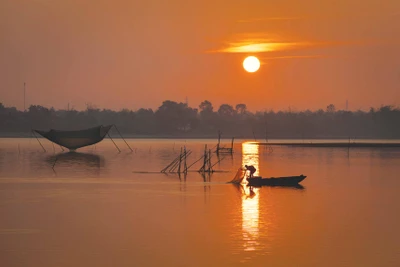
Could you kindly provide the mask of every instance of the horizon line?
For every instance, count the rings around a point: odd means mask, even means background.
[[[342,111],[351,112],[364,111],[368,111],[372,109],[379,109],[383,107],[389,107],[395,110],[400,110],[400,105],[396,104],[381,104],[377,107],[371,106],[366,108],[360,107],[353,109],[347,108],[336,108],[336,104],[330,103],[323,108],[309,109],[311,108],[302,109],[291,106],[287,107],[283,109],[265,108],[261,110],[251,111],[246,111],[255,114],[259,112],[295,112],[293,113],[302,112],[306,112],[308,111],[313,112],[317,112],[321,110],[325,112],[329,105],[335,105],[335,112]],[[13,107],[16,111],[29,113],[29,108],[32,106],[36,106],[45,108],[49,110],[53,109],[56,111],[71,111],[84,112],[90,110],[121,112],[126,110],[130,112],[136,112],[141,109],[148,110],[157,111],[162,104],[156,108],[149,108],[143,107],[134,109],[126,108],[115,109],[109,108],[104,108],[98,107],[94,104],[92,108],[86,107],[86,109],[75,109],[73,105],[71,109],[65,108],[56,108],[53,106],[49,107],[44,105],[34,104],[29,105],[25,110],[17,108],[16,106],[6,106],[1,102],[0,102],[3,106],[3,108],[13,109]],[[219,104],[218,108],[213,106],[213,112],[217,113],[220,106],[225,105],[229,105],[235,110],[235,106],[239,104],[245,104],[247,109],[247,104],[243,103],[237,103],[232,105],[227,103]],[[199,106],[192,107],[183,102],[179,102],[170,100],[164,100],[174,102],[178,104],[185,104],[189,108],[199,110]]]

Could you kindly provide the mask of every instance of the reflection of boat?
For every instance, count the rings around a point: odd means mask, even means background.
[[[306,188],[300,184],[291,184],[289,185],[247,185],[248,187],[255,188],[259,188],[263,186],[275,187],[286,188],[294,189],[303,190]]]
[[[248,185],[253,186],[269,185],[270,186],[286,186],[297,185],[307,177],[303,175],[302,175],[297,176],[277,177],[263,178],[259,176],[250,178],[247,178]]]
[[[66,153],[62,153],[48,157],[47,160],[52,165],[56,163],[58,164],[61,163],[69,165],[78,164],[80,164],[93,167],[99,167],[103,165],[104,165],[104,160],[98,155],[88,153],[68,152]]]
[[[95,144],[103,140],[105,136],[106,136],[113,125],[104,126],[100,125],[100,126],[82,130],[70,131],[64,131],[56,130],[52,129],[48,131],[34,130],[36,132],[47,139],[57,144],[67,148],[73,150],[90,145]]]

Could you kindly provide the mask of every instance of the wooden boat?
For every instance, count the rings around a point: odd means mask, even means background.
[[[103,126],[102,125],[87,129],[72,131],[63,131],[51,129],[50,131],[33,130],[45,138],[59,145],[67,148],[73,151],[79,148],[95,144],[103,140],[105,136],[106,136],[113,125]]]
[[[251,186],[260,186],[264,185],[275,186],[291,186],[299,184],[302,181],[308,176],[301,175],[297,176],[277,177],[263,178],[259,176],[254,177],[250,178],[247,178],[248,185]]]

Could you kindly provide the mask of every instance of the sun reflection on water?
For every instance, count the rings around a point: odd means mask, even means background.
[[[259,245],[259,192],[259,188],[251,188],[243,185],[244,193],[242,199],[242,232],[244,244],[243,245],[244,251],[252,251],[256,250]],[[242,165],[252,165],[257,169],[254,175],[258,175],[259,171],[259,147],[260,146],[248,143],[242,143]]]
[[[259,174],[259,145],[257,144],[247,143],[243,143],[242,146],[242,165],[253,165],[256,169],[256,173],[255,171],[254,176],[258,176]]]

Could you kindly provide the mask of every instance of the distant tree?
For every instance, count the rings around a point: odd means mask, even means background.
[[[134,133],[139,134],[153,134],[157,131],[156,127],[155,114],[152,109],[146,109],[142,108],[135,112],[135,114],[133,123],[134,129]]]
[[[235,113],[235,111],[231,105],[226,104],[222,104],[219,108],[218,110],[218,114],[223,117],[232,117]]]
[[[239,114],[245,114],[247,112],[247,108],[246,104],[237,104],[236,107],[236,112]]]
[[[212,113],[213,111],[213,107],[212,103],[207,100],[204,101],[199,104],[200,114],[208,113]]]
[[[379,112],[386,113],[388,113],[392,111],[393,110],[393,106],[389,105],[385,105],[387,106],[381,106],[379,110]]]
[[[155,114],[158,121],[159,126],[162,127],[159,129],[168,133],[172,133],[178,131],[182,131],[186,132],[192,129],[196,126],[197,122],[197,109],[193,109],[188,107],[186,103],[179,103],[172,101],[168,100],[163,102],[163,103],[158,109]]]
[[[47,129],[76,130],[99,125],[117,124],[119,129],[127,134],[153,135],[162,134],[168,134],[172,136],[179,136],[183,134],[215,135],[220,129],[224,137],[263,138],[370,138],[400,138],[400,108],[388,105],[377,108],[372,108],[368,111],[351,111],[337,110],[333,104],[327,106],[325,110],[321,109],[314,111],[307,110],[303,111],[290,110],[275,112],[258,112],[254,114],[248,111],[245,104],[237,104],[234,108],[227,104],[222,104],[216,113],[211,102],[205,99],[199,106],[199,115],[197,109],[190,108],[187,104],[166,100],[155,112],[151,109],[140,109],[134,112],[126,109],[115,111],[107,109],[101,110],[90,104],[84,111],[70,110],[57,110],[38,105],[31,105],[26,112],[19,111],[14,107],[6,107],[0,103],[0,133],[28,133],[32,129]]]
[[[335,105],[331,104],[329,104],[326,109],[326,112],[330,113],[334,113],[336,110],[336,109]]]

